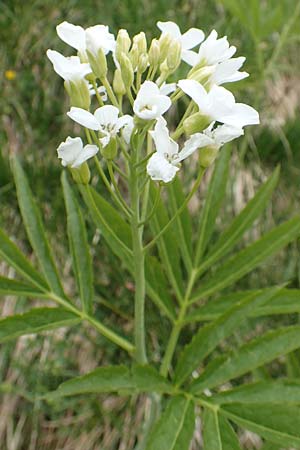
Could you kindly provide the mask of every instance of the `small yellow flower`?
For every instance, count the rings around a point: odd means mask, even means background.
[[[17,75],[16,71],[12,70],[6,70],[5,73],[5,78],[10,81],[14,80],[15,79]]]

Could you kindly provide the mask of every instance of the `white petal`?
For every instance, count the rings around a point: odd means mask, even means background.
[[[85,146],[75,160],[71,167],[73,168],[77,168],[78,167],[83,163],[92,157],[96,155],[99,149],[96,145],[91,145],[89,144]]]
[[[97,25],[87,28],[85,31],[86,35],[86,39],[87,49],[96,55],[100,47],[106,55],[110,51],[114,51],[116,43],[115,44],[115,39],[114,35],[109,32],[109,27],[104,25]]]
[[[70,111],[66,113],[71,119],[83,126],[92,130],[100,130],[100,126],[98,121],[95,116],[88,111],[85,110],[81,108],[75,107],[71,107]]]
[[[182,48],[186,50],[188,50],[194,47],[202,42],[205,36],[202,30],[195,28],[191,28],[186,32],[182,35],[181,40]]]
[[[208,95],[209,103],[209,111],[210,115],[213,119],[221,121],[219,118],[230,113],[230,112],[235,105],[235,99],[232,93],[228,90],[223,87],[214,85],[210,91]]]
[[[147,172],[153,181],[162,181],[166,183],[170,182],[175,176],[179,168],[175,166],[170,163],[160,154],[156,152],[149,160],[147,166]]]
[[[95,111],[94,115],[98,122],[104,127],[110,125],[116,125],[118,120],[119,110],[118,108],[112,105],[106,105],[99,108]]]
[[[128,120],[127,124],[126,124],[122,130],[122,135],[124,139],[127,144],[131,144],[130,143],[131,136],[134,128],[134,122],[132,117],[130,116],[129,116],[131,120]]]
[[[214,141],[208,136],[202,133],[197,133],[193,135],[186,141],[184,146],[180,152],[179,151],[178,159],[174,160],[174,163],[177,163],[185,159],[193,153],[198,149],[209,145],[213,145]]]
[[[199,59],[199,55],[195,52],[194,51],[188,50],[183,49],[182,52],[181,56],[182,60],[193,67],[198,63]]]
[[[133,109],[136,115],[141,118],[145,120],[149,120],[157,118],[169,109],[171,105],[171,100],[166,96],[161,94],[158,86],[153,82],[149,81],[145,81],[142,85],[140,89],[134,102]]]
[[[160,20],[157,24],[158,28],[165,34],[169,34],[175,39],[179,39],[181,38],[181,34],[180,29],[176,23],[170,21],[166,22],[161,22]]]
[[[117,131],[118,131],[125,126],[130,125],[128,124],[133,124],[133,117],[129,115],[125,114],[127,115],[121,116],[121,117],[117,119],[116,127]]]
[[[56,26],[57,33],[60,39],[75,49],[80,51],[84,51],[86,47],[85,42],[85,30],[80,26],[76,26],[65,21]]]
[[[160,93],[163,95],[168,95],[176,90],[176,83],[163,83],[163,84],[160,88]]]
[[[169,97],[168,97],[164,95],[160,95],[156,97],[157,101],[158,109],[158,114],[159,116],[165,113],[170,107],[172,103]],[[158,117],[157,115],[156,117]]]
[[[213,131],[213,135],[215,140],[218,145],[222,146],[222,145],[231,141],[239,137],[244,134],[244,132],[242,128],[240,128],[228,125],[221,125],[223,126],[219,126]]]
[[[240,80],[247,77],[249,75],[245,72],[240,72],[238,71],[245,61],[245,57],[240,57],[238,58],[232,58],[228,60],[224,61],[216,66],[215,71],[213,78],[214,82],[219,85],[227,82],[231,82]]]
[[[159,117],[155,126],[154,131],[150,131],[151,136],[154,140],[156,149],[159,154],[164,155],[172,156],[178,153],[178,144],[174,140],[170,138],[168,129],[166,125],[167,123],[163,117]]]
[[[159,87],[154,82],[150,81],[145,81],[141,86],[138,92],[136,100],[137,99],[141,99],[145,100],[149,98],[150,98],[151,100],[152,96],[159,95],[160,93]]]
[[[207,95],[208,95],[205,89],[200,83],[195,80],[194,80],[184,79],[186,80],[181,80],[178,82],[178,86],[188,95],[192,98],[199,107],[201,110],[206,109],[207,101]]]
[[[82,79],[88,74],[92,72],[90,65],[86,63],[82,64],[80,61],[79,57],[75,56],[69,57],[67,58],[58,52],[49,49],[47,51],[47,55],[50,61],[52,62],[55,72],[59,75],[65,80],[75,80]]]
[[[238,128],[241,128],[247,125],[252,125],[260,123],[259,118],[259,114],[255,109],[248,105],[240,103],[235,103],[234,107],[230,113],[220,118],[220,121],[226,124],[234,126]]]
[[[110,141],[111,137],[110,133],[108,132],[104,132],[103,130],[103,132],[105,135],[101,138],[99,139],[101,144],[103,147],[103,148],[107,146]]]
[[[72,165],[81,151],[83,147],[83,144],[81,138],[77,137],[76,138],[72,138],[69,136],[66,140],[66,141],[61,143],[57,149],[58,158],[62,159],[62,165],[64,166],[68,166]]]

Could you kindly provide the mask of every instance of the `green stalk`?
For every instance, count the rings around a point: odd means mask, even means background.
[[[132,159],[130,167],[130,191],[132,215],[131,218],[131,226],[133,246],[134,277],[135,281],[135,304],[134,325],[135,347],[136,348],[135,355],[137,362],[141,364],[147,363],[145,339],[145,316],[144,312],[145,308],[145,257],[142,240],[143,238],[143,227],[139,227],[140,217],[140,196],[138,178],[137,172],[134,166],[137,162],[139,149],[137,148],[132,150]]]

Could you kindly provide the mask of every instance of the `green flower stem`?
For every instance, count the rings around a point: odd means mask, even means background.
[[[180,207],[172,217],[169,221],[153,239],[153,240],[148,243],[144,248],[145,252],[151,249],[152,247],[165,232],[174,221],[183,211],[197,190],[201,182],[203,175],[205,171],[205,168],[201,167],[197,178],[192,189]]]
[[[123,210],[124,212],[127,211],[126,215],[129,217],[131,216],[131,213],[127,205],[120,192],[115,178],[113,169],[111,161],[107,161],[107,165],[111,181],[115,190],[115,193],[118,198],[120,202],[123,206]]]
[[[171,137],[173,140],[177,140],[184,132],[184,130],[183,126],[178,126],[176,130],[172,133]]]
[[[101,79],[101,81],[107,92],[108,96],[112,103],[112,104],[118,108],[119,108],[119,104],[117,99],[115,95],[107,78],[105,77]]]
[[[47,297],[51,299],[73,313],[78,316],[81,320],[85,320],[91,324],[95,328],[105,337],[109,340],[117,345],[126,351],[131,354],[134,352],[134,346],[128,341],[113,331],[91,316],[84,312],[78,309],[65,299],[62,298],[51,292],[47,293]]]
[[[135,353],[135,357],[138,363],[143,364],[147,363],[145,339],[145,316],[144,312],[145,306],[145,257],[142,240],[143,236],[143,227],[139,228],[140,216],[140,196],[138,175],[134,165],[137,161],[140,148],[132,149],[132,159],[130,167],[130,178],[129,183],[131,202],[132,213],[131,220],[131,224],[133,247],[134,276],[135,282],[135,309],[134,319]]]
[[[92,81],[93,89],[94,87],[96,97],[100,106],[104,106],[104,103],[98,91],[98,89],[97,85],[95,81]]]
[[[147,217],[142,220],[139,224],[139,227],[144,226],[154,215],[156,211],[157,207],[159,203],[161,190],[161,186],[160,184],[157,190],[155,198],[152,209]],[[149,188],[148,187],[147,192],[149,192]]]
[[[167,346],[166,350],[161,366],[160,370],[160,374],[166,377],[168,374],[171,363],[181,330],[184,325],[184,320],[187,309],[189,305],[189,300],[196,278],[196,270],[192,269],[187,287],[184,298],[179,311],[178,318],[174,324]]]

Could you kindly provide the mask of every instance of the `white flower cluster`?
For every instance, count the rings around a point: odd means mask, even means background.
[[[55,70],[65,81],[65,87],[70,97],[71,107],[68,116],[73,120],[87,129],[90,136],[94,137],[94,142],[84,146],[81,139],[68,137],[58,148],[58,155],[63,165],[77,168],[100,150],[107,148],[113,142],[115,148],[121,140],[128,148],[132,134],[143,128],[149,132],[154,142],[156,151],[148,158],[146,169],[150,179],[167,183],[173,179],[183,160],[199,149],[200,164],[207,165],[212,163],[222,145],[242,135],[244,126],[260,123],[258,113],[251,107],[245,104],[236,102],[232,93],[220,85],[227,83],[237,81],[247,77],[248,73],[239,71],[245,60],[244,57],[233,58],[237,48],[229,45],[227,37],[218,38],[217,33],[214,29],[206,39],[203,30],[192,28],[183,34],[174,22],[158,22],[158,27],[161,31],[160,39],[153,39],[148,49],[145,33],[140,33],[131,40],[126,30],[120,30],[116,39],[107,26],[97,25],[86,29],[64,22],[57,26],[57,34],[66,43],[77,50],[77,56],[65,57],[56,51],[48,50],[47,54]],[[192,101],[174,133],[171,137],[166,122],[163,116],[185,93]],[[182,61],[186,64],[186,78],[167,85],[168,78],[175,72]],[[107,79],[108,58],[110,51],[115,68],[112,85]],[[100,106],[91,114],[91,95],[96,95]],[[175,139],[183,134],[187,137],[181,149]],[[124,105],[128,107],[129,114],[123,114]],[[109,99],[112,104],[103,105]],[[125,95],[129,101],[123,102]],[[198,51],[191,50],[198,46]],[[201,160],[201,153],[206,156]]]

